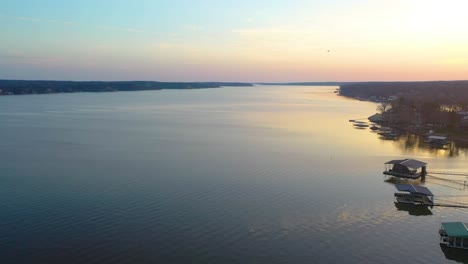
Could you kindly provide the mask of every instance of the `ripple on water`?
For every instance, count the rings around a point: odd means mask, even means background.
[[[450,208],[432,208],[432,215],[413,215],[394,206],[392,188],[381,177],[381,163],[402,154],[391,145],[364,138],[364,131],[355,131],[346,120],[375,111],[375,105],[343,99],[322,88],[270,88],[253,89],[241,88],[212,91],[114,93],[106,95],[80,94],[38,97],[24,114],[16,103],[29,97],[2,98],[1,110],[0,151],[0,195],[2,202],[0,221],[0,258],[3,263],[310,263],[443,263],[447,261],[438,244],[438,228],[441,221],[464,220],[466,211]],[[440,195],[448,190],[429,181],[425,184]],[[51,108],[61,111],[39,115],[27,114]],[[459,157],[459,169],[467,162]]]

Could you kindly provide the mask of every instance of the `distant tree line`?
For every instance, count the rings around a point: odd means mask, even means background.
[[[339,91],[340,95],[367,100],[385,100],[392,96],[397,97],[403,97],[421,102],[436,102],[442,105],[457,105],[466,107],[468,103],[468,81],[432,81],[428,82],[374,82],[348,83],[342,84]]]
[[[0,80],[0,95],[38,94],[57,93],[90,92],[102,92],[125,91],[159,90],[164,89],[189,89],[212,88],[217,88],[223,86],[251,86],[252,84],[247,83],[225,82],[165,82],[143,81],[117,81],[113,82],[99,81],[40,81],[14,80]]]

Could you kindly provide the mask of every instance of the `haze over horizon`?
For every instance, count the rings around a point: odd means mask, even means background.
[[[468,9],[468,2],[460,0],[439,1],[429,0],[392,1],[388,0],[367,1],[363,0],[343,1],[296,1],[289,3],[282,1],[238,1],[230,3],[223,1],[93,1],[89,0],[72,2],[49,0],[45,1],[10,1],[0,6],[0,30],[2,37],[0,44],[0,79],[90,80],[211,81],[268,82],[351,81],[393,81],[462,80],[468,77],[468,30],[463,13]]]

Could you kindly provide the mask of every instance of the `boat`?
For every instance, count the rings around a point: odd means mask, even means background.
[[[373,124],[370,128],[370,129],[376,131],[374,130],[379,130],[379,127],[378,127],[374,125]]]
[[[467,223],[459,222],[442,222],[439,230],[440,240],[440,244],[450,248],[468,249],[468,232]]]
[[[369,127],[369,125],[364,123],[355,123],[354,126],[360,128],[364,128]]]
[[[381,139],[389,140],[393,140],[398,139],[401,135],[401,133],[399,131],[390,129],[391,128],[384,127],[382,127],[378,129],[382,132],[378,132],[378,136],[379,134],[381,137]]]
[[[433,196],[432,192],[427,188],[422,186],[410,184],[397,184],[395,186],[397,190],[394,194],[395,199],[395,203],[406,204],[411,205],[432,206],[434,205]]]

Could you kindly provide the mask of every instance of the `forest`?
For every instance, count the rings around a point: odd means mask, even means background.
[[[40,81],[18,80],[0,80],[0,95],[40,94],[57,93],[91,92],[104,92],[127,91],[157,90],[166,89],[189,89],[212,88],[218,88],[222,86],[250,86],[252,85],[247,83],[227,82],[166,82],[144,81],[113,81],[109,82],[103,81]]]

